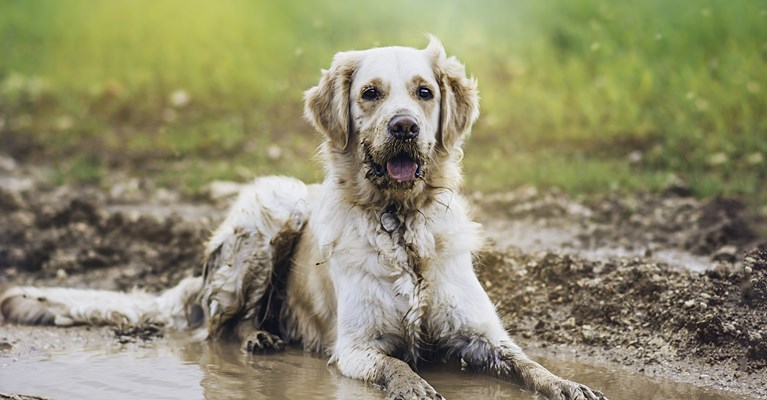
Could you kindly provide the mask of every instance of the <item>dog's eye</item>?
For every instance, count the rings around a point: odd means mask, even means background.
[[[418,88],[417,93],[418,97],[423,100],[430,100],[434,97],[432,91],[428,88],[422,86]]]
[[[375,87],[371,87],[367,89],[362,93],[362,98],[367,101],[371,101],[376,100],[380,97],[380,93]]]

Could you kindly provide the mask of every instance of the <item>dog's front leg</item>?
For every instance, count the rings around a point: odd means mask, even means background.
[[[387,391],[387,398],[392,400],[429,399],[444,399],[436,390],[410,368],[408,364],[401,360],[384,354],[379,350],[372,347],[354,347],[349,349],[338,352],[335,357],[339,370],[345,376],[370,382],[381,386]]]
[[[602,394],[585,386],[559,377],[527,357],[519,347],[511,340],[495,310],[495,308],[473,272],[470,254],[464,254],[455,257],[445,265],[442,273],[435,273],[432,280],[436,310],[429,322],[431,331],[438,337],[444,338],[448,352],[458,356],[472,369],[482,371],[499,378],[521,384],[530,390],[538,392],[550,399],[577,399],[600,400],[605,398]]]
[[[591,400],[606,400],[601,392],[595,391],[584,385],[561,378],[527,357],[518,346],[509,340],[505,340],[496,346],[481,338],[480,338],[466,341],[460,351],[461,358],[472,368],[483,371],[502,379],[520,383],[529,390],[541,393],[549,399],[564,400],[586,399]]]

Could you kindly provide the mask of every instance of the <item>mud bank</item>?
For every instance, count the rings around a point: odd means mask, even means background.
[[[531,345],[572,354],[598,362],[615,362],[639,372],[763,398],[767,396],[767,281],[767,253],[760,221],[749,216],[743,204],[735,199],[715,198],[701,201],[671,192],[661,195],[618,196],[614,195],[575,200],[555,191],[541,193],[528,187],[511,192],[488,196],[474,195],[480,218],[485,224],[493,247],[478,258],[478,274],[512,334]]]
[[[759,230],[738,200],[717,198],[701,201],[675,194],[626,196],[612,195],[574,200],[560,193],[521,189],[510,193],[473,197],[492,245],[478,257],[477,272],[512,334],[521,343],[543,354],[562,354],[599,364],[618,364],[635,371],[767,399],[767,253]],[[201,245],[223,215],[225,204],[216,205],[210,200],[191,201],[173,193],[155,189],[149,182],[118,181],[110,188],[44,186],[19,168],[0,174],[0,288],[14,283],[127,290],[137,286],[154,291],[173,285],[183,277],[200,272]],[[161,335],[162,331],[114,330],[114,342],[143,341]],[[18,329],[4,324],[3,331]]]

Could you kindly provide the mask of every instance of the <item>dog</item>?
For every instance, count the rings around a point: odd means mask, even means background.
[[[420,361],[459,359],[469,368],[520,384],[551,399],[605,399],[604,395],[586,386],[560,378],[526,356],[505,331],[492,303],[473,272],[473,256],[484,244],[481,226],[470,219],[469,204],[460,194],[462,145],[479,114],[477,83],[455,57],[447,57],[441,42],[431,36],[427,48],[388,47],[338,53],[316,86],[305,92],[305,118],[325,137],[319,151],[326,172],[323,183],[310,185],[288,177],[260,177],[243,189],[225,219],[207,244],[201,277],[188,278],[159,296],[137,291],[131,293],[55,288],[12,287],[0,300],[0,308],[6,320],[26,323],[71,324],[159,324],[180,329],[200,327],[210,339],[239,339],[245,352],[280,350],[288,343],[299,343],[309,350],[325,353],[343,375],[382,386],[390,399],[437,399],[443,397],[413,370]]]

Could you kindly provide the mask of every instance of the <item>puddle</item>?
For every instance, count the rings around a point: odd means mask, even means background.
[[[248,356],[241,354],[236,346],[186,342],[177,340],[160,340],[146,347],[111,350],[96,348],[31,355],[14,362],[9,356],[0,357],[0,392],[41,395],[59,399],[217,399],[385,399],[384,393],[375,387],[343,377],[322,358],[294,349],[280,354]],[[629,399],[636,400],[677,399],[707,400],[748,398],[663,380],[658,380],[627,372],[552,358],[535,357],[554,371],[573,380],[585,382],[604,391],[613,400]],[[474,373],[461,372],[458,365],[436,365],[425,367],[420,373],[448,399],[539,399],[513,385]]]

